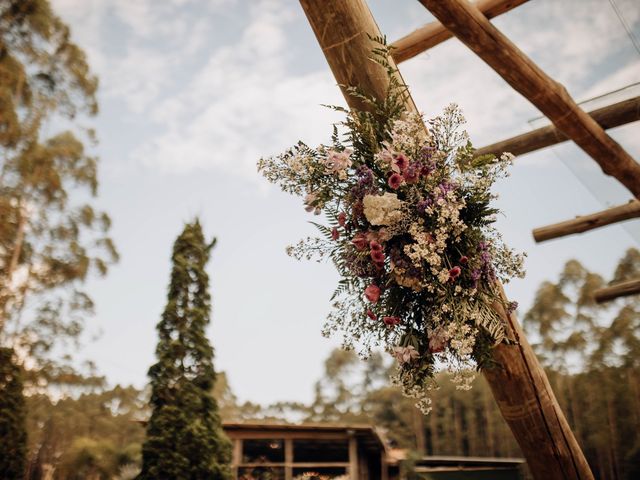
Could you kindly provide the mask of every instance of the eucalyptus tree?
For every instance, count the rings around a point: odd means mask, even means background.
[[[37,373],[36,384],[40,386],[55,380],[58,370],[50,355],[56,342],[63,339],[75,339],[81,334],[83,319],[93,310],[93,301],[81,287],[92,271],[105,275],[109,264],[118,258],[109,234],[110,220],[106,214],[96,210],[93,205],[98,185],[97,160],[88,147],[95,139],[92,131],[83,124],[97,112],[96,92],[98,80],[91,72],[84,51],[72,41],[69,28],[53,11],[48,0],[0,0],[0,218],[0,344],[15,349],[20,359],[29,358],[29,374]]]
[[[596,347],[600,314],[600,307],[595,303],[593,292],[604,284],[604,280],[600,275],[590,272],[577,260],[569,260],[564,266],[556,283],[545,281],[538,289],[532,306],[524,318],[524,326],[536,352],[544,365],[558,371],[577,371],[583,368],[588,361],[589,355]]]

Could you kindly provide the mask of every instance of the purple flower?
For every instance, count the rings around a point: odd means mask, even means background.
[[[425,213],[425,210],[433,204],[433,200],[431,198],[427,198],[423,200],[418,202],[416,207],[419,213]]]
[[[416,183],[419,179],[419,173],[420,175],[419,169],[416,165],[412,164],[413,165],[410,165],[405,169],[403,173],[406,183],[411,184]]]
[[[450,192],[454,191],[456,187],[456,185],[455,184],[448,181],[444,181],[438,186],[440,191],[441,192],[440,197],[441,198],[445,196]]]
[[[425,160],[430,160],[435,150],[435,147],[429,146],[423,146],[421,149],[420,154],[422,159]]]

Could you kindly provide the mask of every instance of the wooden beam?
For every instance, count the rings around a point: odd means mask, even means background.
[[[424,25],[406,36],[399,39],[393,42],[392,55],[397,64],[410,59],[427,50],[455,36],[444,26],[439,22],[435,21]],[[476,4],[478,9],[483,12],[486,17],[490,19],[507,12],[529,0],[479,0]]]
[[[492,351],[493,358],[499,366],[484,371],[499,408],[519,443],[535,477],[540,480],[573,479],[592,480],[593,476],[552,391],[546,376],[527,341],[515,316],[507,314],[500,302],[493,306],[504,321],[512,343],[497,345]],[[379,97],[385,93],[388,82],[384,69],[368,59],[374,46],[369,37],[381,34],[364,0],[300,0],[303,8],[338,83],[366,88],[365,92]],[[351,108],[358,107],[359,103],[349,96],[344,97]],[[407,109],[415,111],[413,100],[407,98]]]
[[[632,200],[626,204],[615,207],[588,215],[580,216],[570,220],[539,228],[534,229],[532,233],[535,240],[538,243],[552,239],[581,233],[608,225],[626,220],[640,217],[640,201],[636,200]]]
[[[348,445],[349,449],[349,459],[348,478],[355,480],[360,480],[358,469],[358,447],[357,440],[355,436],[350,436]]]
[[[605,173],[619,180],[635,197],[640,198],[640,165],[586,113],[581,110],[562,85],[552,79],[521,51],[504,35],[474,6],[463,0],[419,0],[423,5],[446,27],[509,83],[514,88],[546,115],[556,127],[594,159]]]
[[[594,292],[594,298],[597,303],[604,303],[621,297],[640,294],[640,279],[633,279],[627,281],[618,283],[604,288],[599,289]]]
[[[516,156],[521,155],[567,141],[569,138],[553,125],[549,125],[481,148],[476,150],[476,156],[487,154],[494,154],[499,155],[504,152],[509,152]],[[594,110],[588,113],[603,129],[613,128],[640,120],[640,96],[639,96]]]

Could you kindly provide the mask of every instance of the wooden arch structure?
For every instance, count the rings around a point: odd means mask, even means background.
[[[633,202],[614,211],[595,214],[596,219],[581,223],[576,231],[582,231],[640,215],[640,166],[604,129],[640,119],[640,98],[586,114],[573,100],[564,87],[549,77],[492,24],[487,20],[522,4],[528,0],[481,0],[474,5],[462,0],[419,0],[439,21],[427,25],[394,43],[390,61],[393,66],[454,36],[463,42],[550,119],[554,125],[480,150],[485,152],[518,148],[523,153],[571,139],[599,164],[603,172],[615,178],[635,196]],[[486,370],[484,374],[499,408],[519,444],[536,479],[543,480],[594,479],[593,475],[549,384],[548,380],[524,334],[517,318],[496,304],[494,308],[503,319],[513,344],[495,346],[492,357],[501,367]],[[382,36],[365,0],[299,0],[349,107],[363,107],[356,98],[350,96],[346,87],[355,86],[377,98],[384,98],[388,85],[387,71],[370,59],[373,43],[371,38]],[[639,281],[623,289],[627,294],[634,289],[640,289]],[[416,106],[409,95],[406,108],[416,112]]]

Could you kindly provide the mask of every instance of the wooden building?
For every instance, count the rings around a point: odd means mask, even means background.
[[[233,443],[233,469],[236,480],[401,480],[401,465],[405,458],[401,451],[389,449],[384,436],[373,427],[364,425],[311,424],[293,425],[250,423],[226,423],[223,428]],[[463,480],[516,480],[521,478],[522,459],[509,459],[454,457],[425,457],[416,461],[414,469],[421,479],[436,480],[458,479]]]

